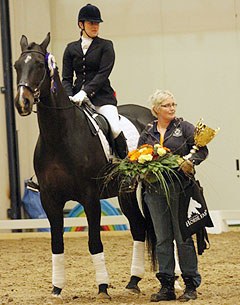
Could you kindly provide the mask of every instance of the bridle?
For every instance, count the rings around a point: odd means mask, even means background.
[[[21,82],[17,84],[17,88],[18,88],[22,86],[26,88],[33,94],[34,98],[34,104],[38,104],[40,101],[40,88],[45,79],[47,73],[45,68],[44,73],[44,74],[40,82],[36,88],[32,88],[27,82]],[[36,50],[26,50],[21,53],[21,57],[23,54],[32,53],[36,53],[41,54],[45,59],[46,55],[46,54],[40,51]]]
[[[22,86],[26,88],[33,94],[34,98],[34,105],[38,104],[44,107],[45,108],[50,109],[63,110],[70,109],[77,106],[75,104],[69,105],[71,106],[61,107],[54,107],[45,105],[42,103],[40,103],[40,90],[41,86],[45,79],[47,72],[47,68],[45,68],[43,77],[42,78],[39,84],[36,88],[32,88],[28,83],[24,82],[22,82],[18,83],[17,88],[21,87]],[[37,53],[42,55],[43,57],[44,55],[45,63],[46,64],[48,64],[48,70],[50,73],[50,77],[52,85],[51,91],[54,92],[55,92],[54,76],[55,62],[53,63],[54,67],[52,67],[52,63],[51,60],[53,60],[53,56],[49,53],[46,53],[46,54],[40,51],[36,50],[26,50],[22,52],[21,55],[29,53]],[[52,56],[50,59],[51,67],[52,68],[50,71],[48,59],[50,55]]]

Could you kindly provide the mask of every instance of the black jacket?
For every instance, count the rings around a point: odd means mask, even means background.
[[[99,106],[107,104],[116,105],[117,102],[114,91],[110,84],[109,77],[113,67],[115,59],[115,55],[112,42],[98,37],[95,37],[85,55],[82,50],[81,43],[81,39],[77,41],[69,43],[66,48],[63,57],[63,62],[62,83],[68,95],[72,96],[77,93],[82,89],[86,92],[88,97],[94,105]],[[76,78],[73,84],[73,77],[77,77]]]
[[[164,136],[164,141],[163,145],[171,150],[172,153],[177,154],[181,156],[187,155],[190,151],[194,143],[194,131],[195,127],[190,122],[185,121],[181,118],[174,118],[171,122],[167,128],[166,132]],[[140,136],[139,143],[138,141],[138,146],[145,144],[149,144],[153,145],[160,142],[160,134],[157,129],[157,119],[151,123],[147,125],[145,129]],[[190,159],[192,161],[197,165],[201,163],[206,158],[208,154],[208,150],[206,146],[199,149]]]

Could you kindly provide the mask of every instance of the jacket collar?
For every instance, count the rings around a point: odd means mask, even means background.
[[[166,130],[166,131],[170,130],[174,127],[175,128],[179,126],[181,120],[182,120],[181,118],[177,118],[175,117],[169,124]],[[157,121],[156,119],[153,123],[153,132],[155,133],[159,133],[157,129]]]
[[[85,55],[89,54],[91,52],[97,48],[99,44],[100,40],[100,39],[98,36],[94,38],[87,51]],[[83,54],[82,48],[81,45],[82,39],[81,37],[78,41],[78,48],[81,54]]]

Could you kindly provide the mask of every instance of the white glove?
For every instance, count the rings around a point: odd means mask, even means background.
[[[69,97],[72,101],[79,104],[80,105],[87,96],[86,92],[82,90],[79,91],[79,92],[72,97]]]

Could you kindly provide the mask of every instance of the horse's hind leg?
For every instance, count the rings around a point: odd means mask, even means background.
[[[131,267],[131,277],[129,282],[126,287],[130,291],[136,293],[140,293],[140,289],[138,285],[139,281],[143,278],[145,271],[145,247],[146,227],[145,218],[144,218],[140,209],[138,203],[136,192],[129,192],[127,193],[120,193],[119,198],[119,202],[121,209],[123,213],[128,219],[130,226],[130,230],[134,241],[133,242],[132,262]]]
[[[85,211],[88,222],[88,230],[89,242],[88,240],[90,254],[91,254],[93,264],[95,268],[96,274],[96,281],[98,285],[98,298],[105,299],[111,299],[107,291],[109,283],[109,278],[105,263],[105,259],[103,250],[103,246],[100,235],[100,229],[101,209],[100,200],[94,200],[84,206]]]

